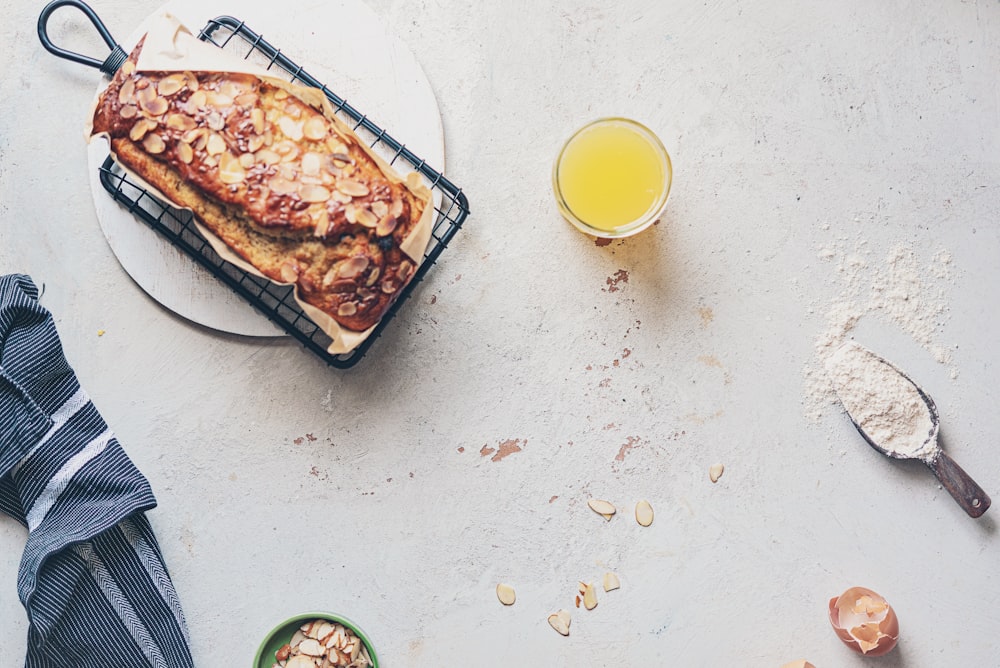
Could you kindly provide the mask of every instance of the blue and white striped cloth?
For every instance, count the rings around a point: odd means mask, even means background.
[[[25,668],[169,668],[193,666],[183,612],[144,511],[156,506],[148,482],[131,462],[77,380],[65,357],[50,313],[38,304],[38,290],[27,275],[0,276],[0,509],[26,526],[29,534],[19,570],[17,590],[30,620]],[[0,657],[5,667],[13,657]]]

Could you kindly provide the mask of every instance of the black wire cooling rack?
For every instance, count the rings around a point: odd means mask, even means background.
[[[332,354],[326,351],[332,340],[305,315],[294,299],[292,287],[279,285],[245,272],[220,258],[197,231],[190,212],[170,207],[130,179],[109,156],[100,167],[101,183],[114,199],[180,249],[330,365],[337,368],[349,368],[361,359],[434,264],[470,213],[468,200],[459,188],[364,115],[330,90],[282,52],[236,18],[224,16],[209,20],[198,37],[221,48],[238,51],[245,59],[254,58],[270,71],[285,74],[291,81],[318,88],[324,92],[338,114],[353,127],[356,133],[392,164],[403,171],[415,170],[425,177],[434,195],[436,215],[431,238],[422,263],[409,283],[369,337],[350,353]]]

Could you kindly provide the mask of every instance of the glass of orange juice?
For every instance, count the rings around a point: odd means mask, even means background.
[[[647,228],[657,220],[665,208],[672,181],[672,166],[669,154],[657,136],[646,126],[626,118],[613,117],[599,119],[580,128],[563,145],[553,167],[553,186],[559,210],[565,218],[583,232],[597,237],[616,238],[631,236]]]

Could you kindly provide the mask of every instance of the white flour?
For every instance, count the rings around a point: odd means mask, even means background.
[[[886,450],[902,456],[926,458],[935,453],[936,433],[929,409],[914,385],[883,360],[857,343],[850,342],[842,346],[827,360],[825,365],[834,389],[847,411],[873,442]]]
[[[815,340],[815,361],[803,369],[805,380],[804,413],[811,421],[818,422],[837,401],[824,365],[853,332],[863,318],[874,317],[899,327],[930,353],[939,364],[952,364],[951,352],[938,341],[938,331],[947,319],[949,310],[945,298],[945,287],[952,279],[952,255],[943,249],[936,252],[923,268],[910,244],[900,243],[890,248],[881,262],[876,262],[873,251],[866,240],[843,236],[817,249],[817,258],[832,269],[830,283],[838,290],[836,296],[826,305],[810,304],[809,313],[820,312],[825,318],[826,325]],[[957,368],[951,367],[951,378],[957,378]]]

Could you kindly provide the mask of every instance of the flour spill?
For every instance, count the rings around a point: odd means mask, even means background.
[[[939,364],[952,365],[952,356],[950,350],[940,342],[940,331],[950,315],[945,290],[953,279],[953,256],[942,248],[923,261],[910,244],[896,243],[883,254],[871,248],[867,240],[842,237],[817,249],[817,258],[832,270],[830,282],[838,291],[835,297],[823,305],[811,302],[808,312],[821,314],[826,324],[814,341],[815,357],[803,370],[805,383],[804,410],[806,417],[818,422],[837,401],[824,365],[844,342],[849,340],[860,322],[866,318],[874,318],[897,327],[930,353]],[[956,379],[959,371],[952,366],[951,377]]]

